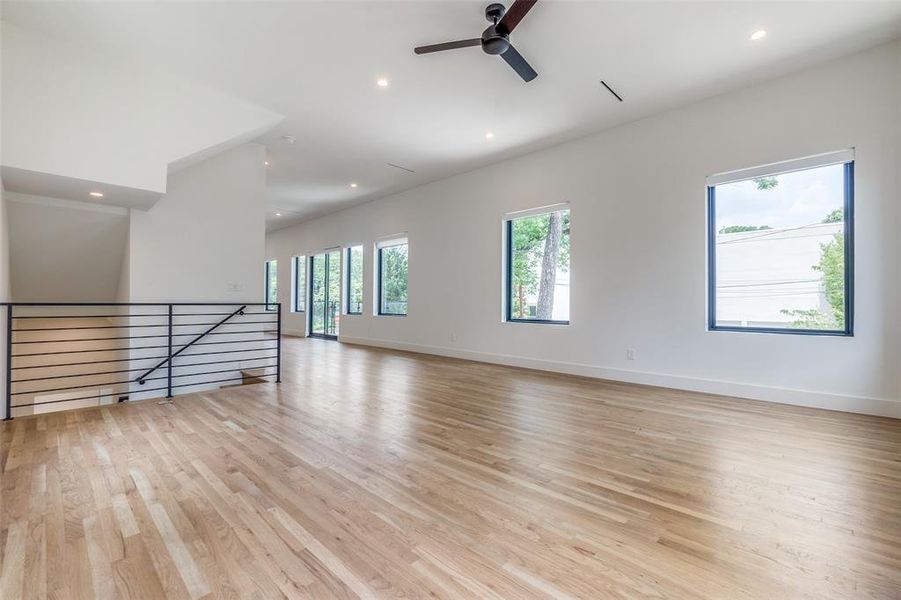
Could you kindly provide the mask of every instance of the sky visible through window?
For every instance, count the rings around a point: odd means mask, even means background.
[[[833,165],[809,170],[783,174],[774,177],[778,185],[768,189],[760,189],[754,180],[750,180],[721,185],[716,188],[717,209],[716,213],[717,231],[729,225],[754,225],[775,228],[795,227],[820,223],[827,214],[836,209],[841,209],[844,201],[843,183],[844,179],[843,165]]]
[[[716,325],[724,326],[842,331],[845,327],[844,183],[845,171],[843,163],[789,173],[718,185],[715,190],[716,270]]]

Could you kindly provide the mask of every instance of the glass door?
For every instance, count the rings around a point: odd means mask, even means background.
[[[340,249],[310,256],[310,271],[311,275],[309,317],[309,330],[311,336],[335,339],[338,333],[340,314],[341,282],[341,254]]]

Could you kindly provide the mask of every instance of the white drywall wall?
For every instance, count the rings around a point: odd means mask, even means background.
[[[9,234],[7,208],[7,202],[3,188],[2,178],[0,181],[0,302],[10,302],[9,252]],[[1,308],[0,313],[0,325],[5,333],[0,333],[0,364],[5,370],[6,360],[6,328],[7,308]],[[4,374],[0,378],[0,418],[6,418],[6,378]]]
[[[167,168],[190,165],[192,157],[204,157],[252,139],[281,120],[281,115],[226,94],[129,64],[120,64],[108,57],[4,23],[2,27],[3,165],[17,169],[144,190],[166,192]]]
[[[10,301],[9,288],[9,242],[5,195],[2,178],[0,176],[0,302]],[[6,376],[0,376],[0,418],[6,418]],[[0,365],[6,365],[6,341],[5,334],[0,333]],[[0,118],[0,164],[2,164],[2,118]],[[2,89],[0,89],[0,115],[2,115]],[[0,49],[2,49],[2,25],[0,25]],[[5,319],[7,315],[4,308],[0,313],[0,317]],[[2,59],[0,59],[0,82],[2,82]],[[0,3],[0,21],[2,21],[2,3]]]
[[[129,244],[130,301],[261,301],[262,276],[260,270],[264,254],[265,218],[265,149],[257,144],[245,144],[170,175],[167,194],[148,212],[132,210]]]
[[[116,302],[129,302],[131,293],[130,288],[130,232],[126,232],[126,240],[121,262],[116,298]]]
[[[10,249],[10,276],[12,299],[18,302],[67,302],[116,301],[123,258],[126,248],[129,216],[127,210],[88,203],[30,196],[6,192],[8,214]]]
[[[9,234],[7,202],[2,185],[2,180],[0,180],[0,302],[10,301],[9,251]]]
[[[269,234],[265,258],[279,260],[280,301],[289,306],[292,256],[342,244],[365,244],[365,310],[363,316],[341,316],[342,340],[638,382],[846,410],[901,416],[901,383],[896,366],[901,360],[901,246],[898,187],[901,90],[901,44],[895,43],[532,154],[490,166]],[[847,338],[706,331],[706,175],[851,147],[856,148],[856,244],[855,337]],[[501,224],[505,213],[566,201],[572,206],[572,281],[571,326],[501,323]],[[404,318],[372,316],[373,243],[378,237],[407,231],[410,242],[409,315]],[[286,331],[303,332],[305,315],[286,314]],[[635,348],[637,360],[626,360],[626,349]],[[262,281],[262,260],[257,266],[257,278]]]
[[[257,144],[246,144],[170,175],[168,193],[148,212],[132,210],[129,238],[128,274],[130,302],[261,302],[262,277],[260,269],[263,259],[265,239],[265,149]],[[195,377],[183,377],[176,380],[180,393],[218,388],[223,383],[237,383],[240,379],[239,370],[244,364],[233,364],[234,372]],[[133,363],[151,366],[158,360],[146,361],[148,356],[159,357],[159,351],[134,349],[129,353]],[[189,342],[189,335],[203,333],[207,325],[193,327],[178,327],[175,346]],[[165,395],[162,391],[146,392],[142,386],[132,385],[131,399]],[[232,307],[197,307],[194,311],[181,308],[176,312],[215,313],[237,309]],[[220,316],[198,316],[191,319],[176,319],[176,323],[215,323]],[[260,346],[258,340],[227,346],[231,350],[252,350]],[[202,373],[211,367],[180,368],[176,362],[177,374]],[[183,387],[191,383],[228,379],[228,381],[193,387]],[[224,336],[206,340],[224,342],[235,336]],[[258,336],[242,335],[237,338],[259,340]],[[232,354],[233,359],[252,355]],[[253,331],[253,327],[245,327],[236,330]],[[142,310],[160,311],[165,307]]]

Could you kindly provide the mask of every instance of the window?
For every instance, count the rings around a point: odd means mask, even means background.
[[[273,311],[278,308],[274,305],[278,303],[277,284],[277,260],[270,260],[265,262],[265,302],[267,303],[266,310]]]
[[[293,292],[293,312],[305,312],[306,269],[305,271],[306,262],[304,256],[295,256],[293,259],[293,279],[294,283]]]
[[[380,242],[377,246],[377,282],[378,298],[377,311],[378,315],[399,316],[405,316],[407,312],[408,268],[408,243],[406,238]]]
[[[708,179],[708,310],[708,325],[711,330],[720,330],[839,335],[852,335],[853,263],[853,151],[844,151],[753,169],[723,174]]]
[[[341,290],[342,280],[342,252],[340,248],[334,248],[311,256],[309,262],[310,280],[308,322],[310,335],[325,338],[336,339],[339,332],[342,294]]]
[[[570,211],[566,207],[555,210],[529,211],[530,214],[520,213],[506,221],[506,271],[505,292],[506,320],[510,322],[523,322],[569,324],[570,314]]]
[[[346,290],[346,312],[350,315],[357,315],[362,314],[363,306],[363,247],[360,245],[347,248]]]

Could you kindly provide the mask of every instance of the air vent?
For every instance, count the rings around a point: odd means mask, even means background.
[[[415,171],[406,167],[392,163],[386,163],[387,165],[388,166],[411,173],[415,173]]]
[[[616,98],[619,102],[623,102],[624,101],[622,97],[615,91],[613,90],[611,86],[607,84],[604,80],[601,80],[600,82],[608,92]]]

